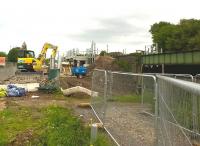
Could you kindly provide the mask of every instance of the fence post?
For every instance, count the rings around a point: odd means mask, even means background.
[[[142,80],[141,83],[142,81],[141,85],[142,83],[141,92],[141,102],[143,106],[144,100],[144,92],[145,88],[144,83],[144,76],[141,76]]]
[[[104,83],[104,99],[103,112],[103,121],[102,121],[104,125],[105,118],[105,113],[106,115],[105,111],[106,113],[106,108],[107,94],[107,80],[108,82],[107,76],[107,72],[105,69],[104,74],[105,78]]]
[[[158,112],[159,108],[158,106],[159,106],[158,88],[157,78],[155,76],[154,80],[155,88],[155,98],[154,96],[155,100],[155,132],[156,138],[155,145],[157,146],[158,144],[158,136],[159,132],[158,134],[158,127],[159,129],[158,125],[159,127],[158,122],[159,110]]]

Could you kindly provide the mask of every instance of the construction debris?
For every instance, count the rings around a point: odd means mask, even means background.
[[[1,83],[4,84],[19,84],[34,83],[39,83],[45,80],[47,77],[39,74],[23,73],[25,74],[18,74],[8,79]]]
[[[39,96],[34,95],[30,97],[34,99],[36,98],[39,98]]]
[[[7,96],[10,97],[19,97],[27,95],[26,94],[25,88],[18,87],[14,85],[8,85],[7,88]]]
[[[2,97],[6,97],[7,95],[7,93],[5,89],[1,88],[0,89],[0,99]]]
[[[61,91],[62,91],[64,95],[68,96],[75,93],[80,92],[86,93],[87,95],[92,96],[93,95],[94,96],[98,96],[98,93],[97,92],[93,92],[90,90],[86,88],[80,86],[76,86],[76,87],[69,88],[64,90],[62,88]]]
[[[90,106],[91,108],[90,103],[82,103],[78,104],[78,107],[86,108],[90,108]]]

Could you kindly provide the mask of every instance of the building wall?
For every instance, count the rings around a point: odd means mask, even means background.
[[[15,75],[16,70],[17,72],[17,67],[16,63],[6,63],[6,65],[4,66],[0,66],[0,81],[6,80],[7,79]]]

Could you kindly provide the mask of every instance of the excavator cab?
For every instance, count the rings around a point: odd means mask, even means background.
[[[17,68],[22,71],[33,71],[33,67],[32,62],[33,64],[33,59],[35,58],[35,54],[34,51],[30,50],[19,50],[18,53],[18,57]]]

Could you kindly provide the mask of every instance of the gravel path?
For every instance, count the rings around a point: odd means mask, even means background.
[[[105,125],[106,127],[115,138],[120,145],[123,146],[154,146],[155,137],[154,126],[154,118],[151,116],[143,113],[142,111],[147,111],[150,109],[146,108],[141,108],[140,104],[119,103],[113,102],[109,102],[107,106],[106,117],[106,121]]]

